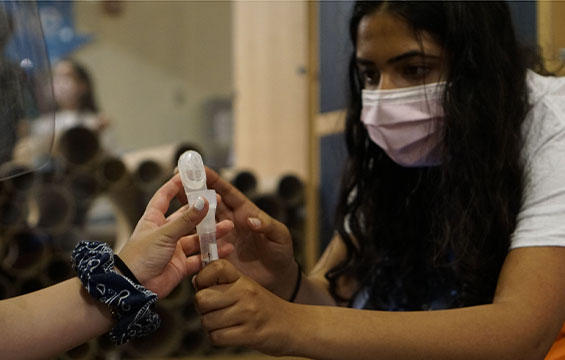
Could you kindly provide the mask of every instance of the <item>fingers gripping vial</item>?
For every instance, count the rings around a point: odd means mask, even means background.
[[[201,157],[199,153],[191,150],[183,153],[179,159],[178,164],[178,168],[186,195],[190,206],[200,197],[207,198],[209,205],[209,209],[205,217],[196,227],[199,237],[202,261],[203,267],[213,261],[218,259],[218,250],[216,240],[216,228],[215,215],[217,203],[215,190],[207,190],[206,183],[206,175],[204,165]]]

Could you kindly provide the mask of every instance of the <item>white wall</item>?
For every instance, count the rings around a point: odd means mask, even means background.
[[[202,103],[216,96],[229,96],[233,93],[232,78],[231,8],[230,2],[208,1],[144,1],[122,2],[123,12],[117,16],[110,16],[103,11],[103,4],[95,1],[76,1],[74,7],[76,27],[79,32],[92,33],[95,37],[94,41],[78,50],[73,56],[88,67],[94,79],[100,108],[113,120],[113,127],[119,148],[126,151],[134,149],[178,141],[189,141],[201,143],[203,130],[202,117]]]

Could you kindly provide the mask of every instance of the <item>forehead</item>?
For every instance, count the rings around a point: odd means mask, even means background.
[[[386,58],[385,60],[407,51],[414,50],[422,50],[426,53],[439,55],[441,51],[441,47],[425,32],[421,32],[417,35],[409,24],[403,19],[384,11],[379,11],[363,17],[359,25],[357,37],[357,57],[368,59]]]
[[[56,73],[60,75],[74,75],[75,71],[73,66],[70,62],[66,61],[60,61],[60,62],[56,64],[54,71]]]

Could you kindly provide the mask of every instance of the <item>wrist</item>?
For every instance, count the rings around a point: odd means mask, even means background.
[[[297,289],[298,282],[301,277],[301,270],[300,266],[297,261],[293,258],[291,265],[287,267],[287,272],[283,274],[280,278],[284,280],[278,282],[278,287],[274,287],[272,291],[274,293],[283,299],[287,301],[293,300],[292,297],[296,298],[296,294],[299,289]]]
[[[156,294],[135,283],[131,279],[119,274],[115,271],[114,254],[108,244],[101,242],[84,242],[77,244],[72,254],[73,269],[77,272],[78,278],[90,296],[112,309],[115,325],[110,332],[110,338],[117,344],[123,344],[133,338],[147,335],[155,331],[160,324],[160,317],[151,311],[151,308],[158,298]],[[130,272],[128,268],[121,264],[122,271]]]
[[[139,267],[136,261],[133,260],[133,255],[131,258],[127,251],[122,250],[118,255],[127,269],[129,269],[130,273],[136,279],[138,284],[145,286],[145,284],[148,279],[144,278],[143,271],[140,271]],[[117,263],[115,263],[117,269],[123,276],[128,276],[128,274],[124,273],[123,269],[119,267]],[[132,278],[131,280],[135,282]]]
[[[289,302],[295,302],[301,287],[302,279],[303,275],[302,274],[302,270],[300,264],[297,263],[298,267],[297,269],[296,280],[294,288],[292,293],[289,299]]]
[[[112,327],[114,323],[113,313],[111,307],[99,301],[90,295],[81,282],[77,275],[72,280],[74,285],[78,290],[80,294],[82,301],[86,304],[88,308],[94,307],[99,311],[102,316],[103,320],[103,324],[104,332],[109,331]]]
[[[118,255],[114,254],[113,258],[114,260],[114,265],[115,271],[121,275],[126,277],[133,281],[135,283],[139,285],[141,285],[141,283],[135,275],[126,264]]]

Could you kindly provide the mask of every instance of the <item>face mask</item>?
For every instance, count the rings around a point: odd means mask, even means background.
[[[445,83],[436,83],[413,87],[390,90],[363,90],[361,120],[367,128],[371,140],[384,150],[391,159],[400,165],[407,167],[419,167],[439,165],[441,161],[441,147],[443,136],[443,121],[444,113],[441,101],[445,88]]]

